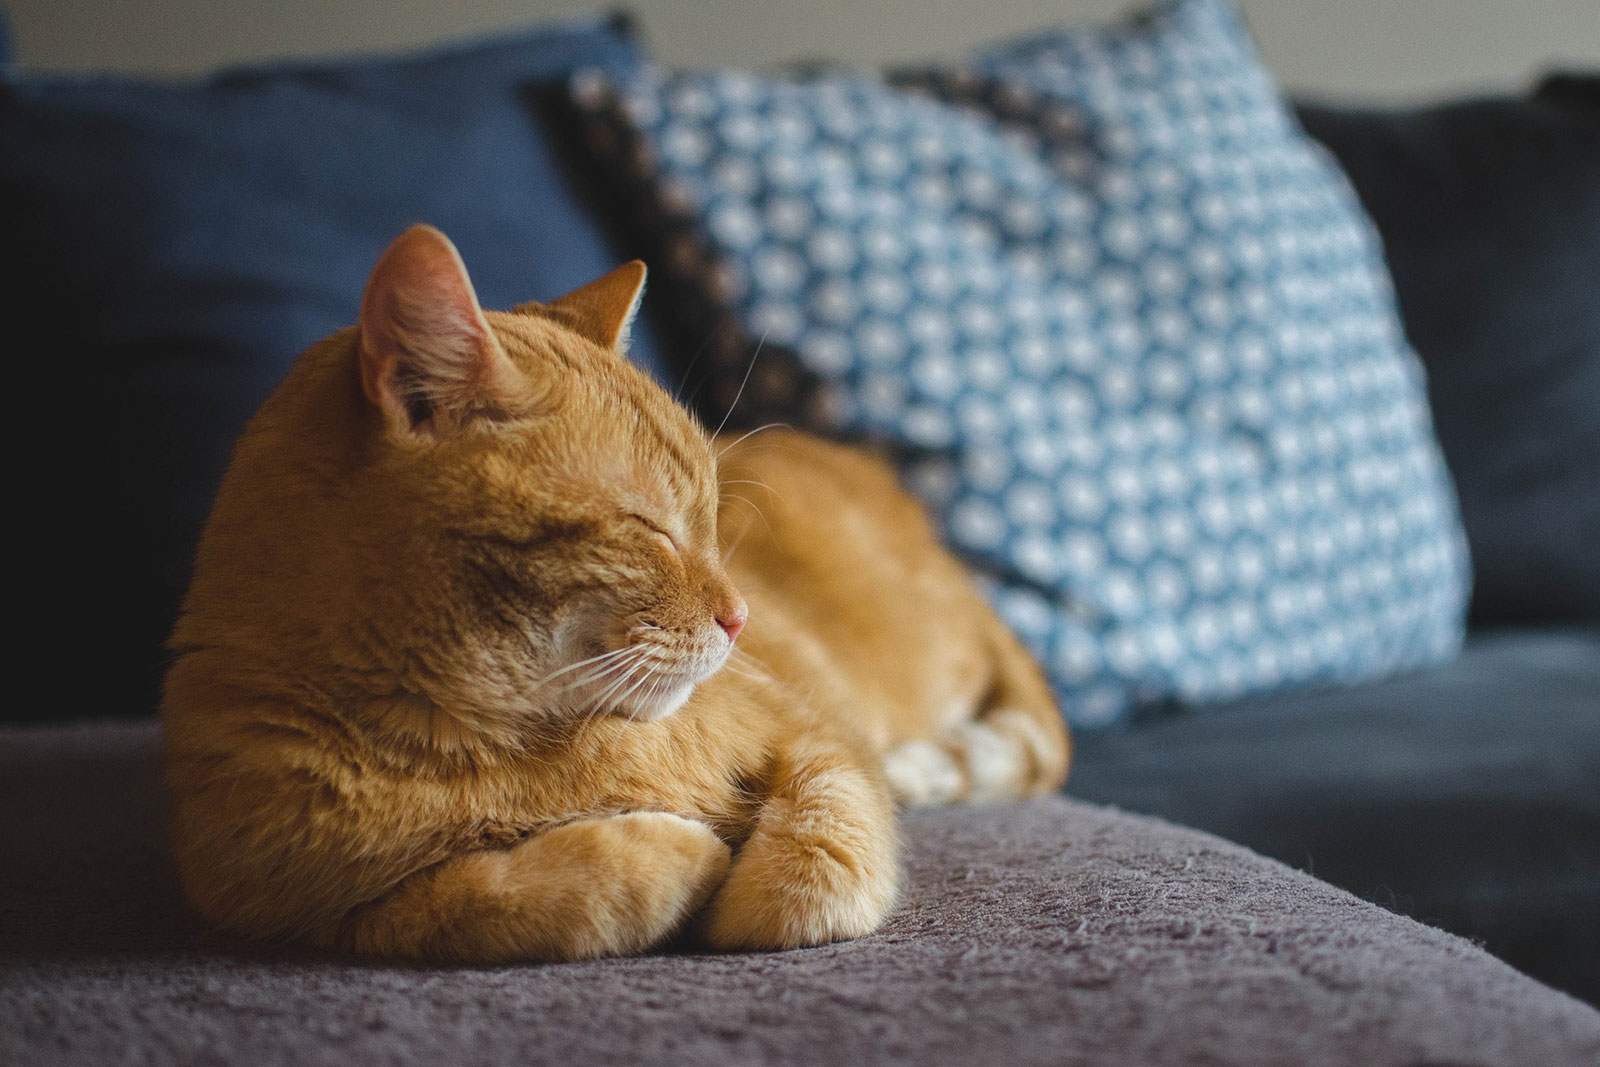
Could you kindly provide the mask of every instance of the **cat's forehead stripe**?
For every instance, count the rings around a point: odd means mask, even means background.
[[[528,332],[528,323],[520,320],[513,335],[529,359],[562,369],[560,373],[605,407],[618,406],[636,416],[640,430],[653,438],[650,457],[668,481],[671,494],[684,504],[701,496],[710,480],[702,433],[690,424],[688,415],[675,407],[663,411],[665,398],[653,395],[654,385],[645,386],[625,367],[619,366],[615,355],[584,344],[575,344],[564,333]]]
[[[652,432],[661,448],[661,452],[673,469],[674,488],[680,496],[693,496],[701,479],[697,476],[704,464],[703,459],[699,462],[686,454],[679,435],[675,433],[658,414],[642,403],[639,407],[640,417]]]

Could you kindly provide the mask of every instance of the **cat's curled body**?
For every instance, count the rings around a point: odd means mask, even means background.
[[[436,231],[417,227],[385,252],[369,284],[359,324],[308,350],[242,436],[205,533],[173,647],[163,710],[176,857],[187,896],[205,918],[235,932],[375,954],[445,961],[559,960],[641,951],[686,928],[718,948],[784,948],[858,936],[877,928],[894,902],[899,873],[893,803],[1026,794],[1055,787],[1066,771],[1067,738],[1042,677],[877,461],[785,430],[715,441],[618,351],[644,275],[634,263],[552,304],[483,313],[453,247]]]

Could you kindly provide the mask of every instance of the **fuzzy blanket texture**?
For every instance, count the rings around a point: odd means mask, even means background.
[[[1033,1065],[1591,1065],[1600,1063],[1600,1012],[1528,979],[1467,942],[1386,911],[1222,840],[1165,823],[1056,797],[1029,804],[929,811],[906,819],[907,886],[901,906],[881,933],[850,943],[771,955],[715,956],[687,947],[649,957],[553,966],[443,969],[365,963],[237,944],[200,929],[179,902],[163,847],[158,728],[150,724],[0,731],[0,1063],[17,1066],[69,1064],[482,1064]]]

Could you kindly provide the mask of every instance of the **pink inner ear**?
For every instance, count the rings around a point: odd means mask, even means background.
[[[422,407],[433,412],[442,407],[462,409],[486,402],[495,386],[500,355],[457,251],[443,234],[429,226],[414,226],[399,237],[381,257],[370,278],[363,299],[360,318],[360,367],[363,389],[370,401],[391,416],[416,423]]]

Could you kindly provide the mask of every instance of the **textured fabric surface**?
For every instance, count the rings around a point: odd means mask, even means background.
[[[26,658],[48,673],[73,673],[82,651],[69,636],[93,630],[95,672],[78,680],[77,712],[146,714],[153,712],[160,660],[204,516],[238,431],[304,347],[355,320],[366,276],[388,242],[419,219],[439,225],[459,244],[486,307],[552,298],[616,266],[599,228],[561,172],[564,130],[533,97],[581,64],[625,71],[635,63],[635,46],[618,25],[586,18],[427,55],[233,71],[199,82],[166,83],[7,72],[0,76],[0,227],[14,272],[0,299],[13,365],[29,397],[17,435],[30,449],[22,470],[34,535],[22,613],[29,620]],[[63,713],[54,703],[8,702],[0,717],[49,718]]]
[[[782,954],[719,957],[688,953],[550,967],[431,969],[355,963],[240,947],[194,929],[177,902],[159,842],[158,734],[152,725],[0,732],[0,1025],[0,1062],[23,1065],[142,1063],[319,1064],[656,1064],[1157,1065],[1590,1065],[1600,1058],[1600,1013],[1526,978],[1464,941],[1405,919],[1207,835],[1058,798],[1029,805],[936,811],[910,818],[906,832],[910,879],[904,902],[882,933],[851,943]]]
[[[1456,481],[1474,564],[1473,616],[1478,620],[1600,618],[1600,360],[1600,107],[1600,75],[1554,80],[1530,98],[1464,102],[1416,110],[1358,111],[1308,107],[1300,115],[1307,129],[1338,156],[1382,234],[1408,333],[1425,363],[1438,434]]]
[[[594,114],[600,143],[628,146],[670,229],[668,262],[710,286],[700,300],[734,314],[709,357],[712,420],[738,396],[746,420],[801,420],[822,431],[888,442],[903,457],[906,479],[940,517],[948,540],[992,579],[998,608],[1041,658],[1075,724],[1098,725],[1152,701],[1206,702],[1316,680],[1354,681],[1453,656],[1461,639],[1467,566],[1451,487],[1430,428],[1419,367],[1404,341],[1373,235],[1345,181],[1296,125],[1228,3],[1183,0],[1106,31],[1058,31],[977,53],[961,69],[917,78],[915,95],[856,73],[773,79],[731,72],[667,74],[650,68],[622,84],[580,77],[576,96]]]
[[[1506,632],[1471,636],[1460,660],[1446,668],[1347,690],[1285,694],[1217,709],[1210,715],[1164,717],[1123,730],[1081,737],[1069,793],[1195,826],[1241,843],[1396,910],[1483,942],[1489,950],[1538,978],[1600,1004],[1600,628]]]

